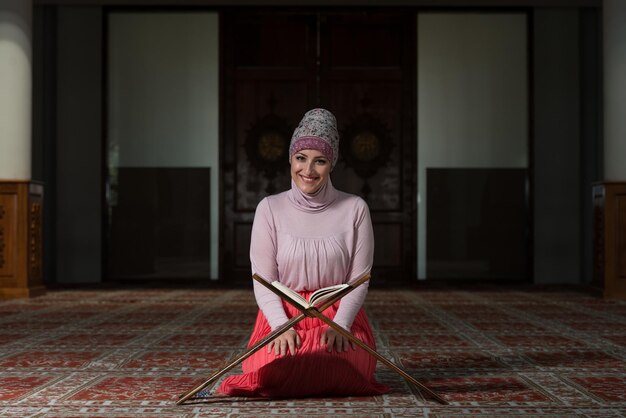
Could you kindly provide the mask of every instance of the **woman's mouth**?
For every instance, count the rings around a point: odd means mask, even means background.
[[[318,178],[317,177],[301,176],[300,176],[303,181],[303,182],[308,183],[312,183],[316,182]]]

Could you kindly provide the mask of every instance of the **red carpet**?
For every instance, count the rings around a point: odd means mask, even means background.
[[[244,349],[257,311],[250,291],[193,289],[107,290],[59,290],[31,300],[0,302],[0,417],[97,417],[101,416],[200,417],[318,417],[348,415],[361,417],[470,416],[492,417],[515,416],[548,417],[626,417],[626,303],[605,301],[573,287],[559,288],[474,286],[452,287],[427,285],[412,291],[371,290],[366,305],[380,353],[400,363],[410,374],[451,402],[444,407],[422,397],[399,376],[379,363],[377,379],[391,387],[390,394],[370,397],[268,400],[258,399],[201,399],[187,405],[175,406],[175,398],[201,382],[227,360]]]

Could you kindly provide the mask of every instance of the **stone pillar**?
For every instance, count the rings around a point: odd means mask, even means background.
[[[32,0],[3,0],[0,4],[0,93],[0,150],[0,179],[21,180],[30,180],[31,174],[31,124],[32,56],[31,52]]]
[[[605,297],[626,300],[626,118],[624,118],[624,104],[626,100],[626,23],[626,3],[622,0],[603,0],[603,75],[604,119],[603,123],[604,157],[604,181],[594,186],[593,190],[594,212],[594,281],[603,289]]]
[[[626,119],[624,115],[624,106],[626,99],[626,2],[622,0],[603,0],[603,19],[604,93],[604,180],[609,181],[626,181]]]
[[[0,298],[28,297],[44,293],[41,264],[42,248],[42,223],[43,185],[31,181],[32,67],[32,0],[1,0],[0,5],[0,268]]]

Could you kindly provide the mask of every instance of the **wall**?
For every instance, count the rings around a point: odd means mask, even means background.
[[[604,90],[604,104],[605,114],[604,118],[605,150],[604,159],[605,163],[604,172],[604,180],[611,181],[626,181],[626,124],[624,120],[624,97],[626,97],[626,53],[626,3],[622,0],[604,0],[603,17],[604,55],[604,75],[605,85],[611,87]]]
[[[44,283],[54,283],[56,279],[56,235],[55,231],[56,215],[56,188],[55,184],[56,170],[56,118],[57,114],[56,97],[57,74],[56,69],[56,14],[53,7],[38,7],[33,10],[33,93],[32,148],[32,179],[44,183],[43,256],[44,270]]]
[[[218,128],[219,100],[218,14],[205,12],[185,13],[111,13],[109,20],[108,103],[108,147],[110,165],[122,167],[211,167],[211,278],[218,279],[219,195],[219,132]]]
[[[101,95],[102,77],[101,43],[102,35],[102,13],[100,8],[60,7],[57,13],[57,52],[57,88],[56,201],[56,244],[54,249],[56,256],[56,283],[86,283],[101,281],[101,225],[102,221],[101,202],[101,175],[102,99]]]
[[[0,6],[0,180],[31,180],[31,107],[32,77],[32,9],[30,1],[16,0],[5,0]]]
[[[587,79],[579,74],[580,61],[587,62],[587,56],[579,56],[579,14],[576,8],[561,9],[539,8],[532,13],[534,23],[532,69],[533,86],[531,94],[533,128],[534,189],[534,280],[539,283],[588,281],[586,276],[581,277],[580,263],[589,257],[588,243],[580,236],[588,236],[588,220],[580,212],[588,200],[586,185],[601,164],[602,156],[597,155],[601,140],[594,122],[600,113],[599,106],[589,105],[589,96],[597,100],[598,82],[591,67]],[[58,51],[56,119],[58,192],[56,245],[52,249],[58,258],[57,283],[98,281],[101,274],[101,182],[100,178],[102,121],[101,96],[102,69],[101,65],[102,13],[99,7],[59,7],[58,12]],[[425,129],[424,119],[428,114],[418,115],[421,120],[418,129]],[[580,136],[580,125],[588,127],[589,133]],[[439,119],[439,129],[444,130],[447,120]],[[581,82],[588,95],[580,97]],[[585,182],[581,183],[581,171],[586,169]],[[429,86],[420,80],[420,90]],[[590,57],[596,52],[590,46]],[[420,137],[427,134],[420,130]]]
[[[528,163],[527,152],[528,144],[526,15],[521,13],[419,13],[418,18],[418,157],[418,228],[418,277],[422,279],[426,277],[426,169],[437,167],[526,168]]]
[[[577,9],[537,9],[534,14],[534,86],[533,90],[534,140],[534,283],[578,283],[581,279],[581,206],[583,198],[580,193],[581,169],[580,102],[579,41],[579,17]]]
[[[580,95],[581,109],[581,172],[580,195],[582,203],[582,232],[581,281],[587,283],[592,282],[594,265],[593,246],[593,202],[591,190],[594,183],[603,180],[602,113],[602,57],[601,50],[602,44],[601,37],[602,23],[600,18],[601,11],[593,8],[581,9],[580,29],[581,33],[580,39],[581,87]]]
[[[116,30],[109,33],[127,36],[128,45],[112,38],[112,43],[126,46],[115,51],[123,55],[108,57],[115,65],[113,75],[126,71],[123,79],[111,77],[111,96],[105,101],[110,104],[109,117],[112,123],[107,127],[109,137],[119,142],[120,135],[134,138],[120,163],[126,166],[215,166],[211,174],[213,207],[218,208],[219,175],[218,162],[218,99],[217,14],[203,13],[189,20],[159,21],[160,15],[150,21],[121,23],[127,34]],[[99,282],[102,275],[102,150],[103,114],[101,93],[104,74],[102,58],[103,32],[103,11],[96,7],[58,7],[57,12],[57,66],[56,199],[56,238],[54,248],[56,259],[56,283]],[[218,263],[218,210],[212,210],[211,277],[217,279]],[[152,48],[131,49],[146,40],[147,35],[155,42]],[[170,35],[177,24],[179,32],[184,29],[185,37],[179,39]],[[123,103],[116,100],[120,91],[126,92]],[[133,109],[144,109],[143,117]],[[165,101],[156,99],[164,95],[169,98]],[[135,26],[134,36],[127,32]],[[132,14],[141,19],[142,14]],[[161,60],[167,50],[166,60]]]

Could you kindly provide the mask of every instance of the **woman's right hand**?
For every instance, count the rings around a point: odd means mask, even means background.
[[[299,348],[301,344],[300,338],[297,332],[293,329],[289,329],[269,343],[267,352],[271,354],[272,348],[276,356],[282,356],[286,355],[288,351],[293,355],[296,353],[297,348]]]

